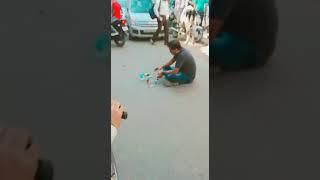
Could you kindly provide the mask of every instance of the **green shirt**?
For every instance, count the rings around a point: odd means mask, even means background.
[[[194,0],[194,2],[196,5],[196,11],[200,12],[199,11],[201,12],[202,11],[203,13],[204,9],[204,4],[209,2],[207,1],[209,0]]]

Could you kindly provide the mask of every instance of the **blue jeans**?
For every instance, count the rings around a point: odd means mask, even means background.
[[[189,77],[189,76],[181,72],[176,73],[178,74],[165,74],[165,79],[166,79],[171,82],[176,83],[183,84],[190,83],[192,82]],[[169,67],[171,66],[163,68],[164,72],[165,71],[173,70],[175,68],[174,67]]]
[[[210,48],[210,53],[212,53],[212,55],[210,59],[210,64],[213,63],[214,65],[218,65],[224,67],[237,67],[254,65],[259,63],[259,61],[256,55],[256,49],[254,45],[252,43],[238,37],[230,33],[225,32],[221,32],[213,41],[210,42],[209,50]]]

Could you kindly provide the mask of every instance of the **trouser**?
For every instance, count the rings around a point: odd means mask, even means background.
[[[210,65],[216,65],[224,67],[233,67],[238,68],[236,67],[252,66],[263,63],[261,59],[257,57],[257,52],[256,48],[252,43],[248,41],[238,37],[230,33],[225,32],[221,32],[213,41],[211,41],[209,46],[210,52],[213,56],[210,56]]]
[[[200,25],[201,26],[202,26],[204,15],[204,11],[199,11],[197,12],[200,16],[200,22],[201,20]]]
[[[164,31],[165,35],[164,38],[164,43],[167,44],[168,42],[168,24],[166,16],[161,15],[162,19],[162,20],[161,22],[158,18],[157,20],[158,24],[158,28],[156,32],[154,34],[152,40],[155,41],[157,40],[160,32],[161,32],[162,26],[164,26]]]
[[[178,8],[174,10],[174,14],[177,20],[177,22],[180,22],[180,17],[182,13],[183,9],[184,8]]]
[[[183,84],[190,83],[192,82],[189,76],[182,72],[178,72],[177,74],[166,74],[164,75],[166,80],[171,81],[169,82]],[[165,71],[173,70],[175,68],[173,67],[169,66],[162,69]]]

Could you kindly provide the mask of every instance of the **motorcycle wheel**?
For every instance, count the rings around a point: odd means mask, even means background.
[[[181,41],[186,40],[186,32],[184,28],[180,28],[178,33],[176,34],[178,35],[177,38]]]
[[[125,45],[125,40],[126,42],[125,37],[126,36],[122,33],[119,37],[119,38],[114,39],[115,42],[117,46],[122,47]]]
[[[114,156],[112,152],[111,153],[111,168],[112,172],[111,176],[111,180],[119,180],[118,173],[116,165]]]
[[[203,37],[204,31],[202,27],[201,26],[197,26],[195,32],[196,30],[195,37],[195,42],[197,42],[197,43],[201,41]]]
[[[172,34],[173,38],[178,38],[178,33],[176,31],[172,31]]]

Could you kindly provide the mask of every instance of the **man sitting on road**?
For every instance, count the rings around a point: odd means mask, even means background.
[[[171,40],[167,45],[171,54],[174,55],[172,59],[163,65],[156,68],[155,71],[158,71],[158,78],[162,78],[164,75],[165,79],[165,82],[164,82],[166,86],[171,86],[189,83],[192,83],[195,78],[196,72],[196,64],[193,57],[187,49],[183,48],[178,40]],[[176,66],[171,66],[174,62]]]

